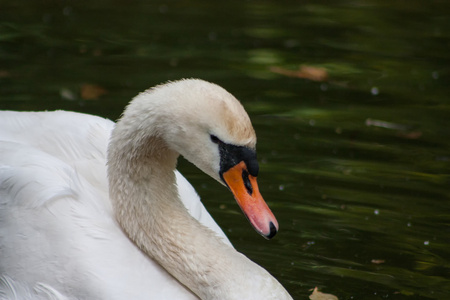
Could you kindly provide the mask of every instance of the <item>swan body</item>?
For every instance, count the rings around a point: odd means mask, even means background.
[[[117,124],[103,118],[71,112],[0,112],[0,299],[287,299],[292,299],[282,286],[266,271],[235,250],[222,231],[205,209],[191,185],[175,168],[180,153],[203,171],[229,188],[253,226],[262,235],[269,238],[275,234],[278,226],[274,217],[261,198],[256,184],[257,166],[254,151],[256,140],[249,118],[238,101],[219,86],[200,80],[191,79],[173,82],[158,86],[140,94],[132,100]]]

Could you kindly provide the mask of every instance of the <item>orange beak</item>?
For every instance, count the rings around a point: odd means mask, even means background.
[[[244,161],[242,161],[222,174],[223,178],[233,194],[240,207],[256,231],[269,240],[278,232],[278,223],[275,217],[263,199],[259,191],[256,178],[248,173],[247,167]]]

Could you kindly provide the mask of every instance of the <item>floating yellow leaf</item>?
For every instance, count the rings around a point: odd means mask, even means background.
[[[339,299],[335,296],[331,294],[328,294],[320,292],[317,287],[315,287],[312,294],[309,297],[310,300],[337,300]]]

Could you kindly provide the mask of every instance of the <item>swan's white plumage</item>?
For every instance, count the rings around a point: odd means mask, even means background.
[[[87,115],[60,111],[56,112],[32,113],[1,112],[0,120],[0,135],[3,140],[0,144],[0,244],[1,254],[0,273],[20,279],[31,287],[39,283],[57,287],[64,278],[69,278],[74,290],[80,285],[92,288],[96,294],[77,295],[82,299],[147,299],[146,294],[140,292],[142,287],[162,291],[161,297],[180,297],[186,293],[172,277],[135,247],[122,232],[114,220],[111,205],[107,200],[106,163],[106,148],[110,132],[114,125],[111,121]],[[201,203],[194,198],[193,189],[179,174],[181,197],[196,217],[203,217],[202,221],[217,229],[217,224],[211,225],[212,220]],[[115,282],[109,291],[98,291],[98,287],[107,286],[107,282]],[[110,261],[118,261],[114,266]],[[152,267],[143,269],[146,264]],[[15,128],[8,130],[10,124]],[[41,274],[48,274],[43,279]]]
[[[115,219],[108,193],[106,158],[108,142],[115,123],[102,118],[71,112],[58,111],[54,112],[0,112],[0,277],[0,297],[15,290],[34,295],[36,299],[87,299],[199,299],[188,289],[182,285],[146,254],[139,249],[124,233]],[[224,234],[204,208],[193,188],[182,175],[176,172],[176,182],[180,199],[193,217],[209,228],[229,247],[230,243]],[[272,277],[256,266],[255,278],[268,276],[267,280],[268,290],[273,283],[275,290],[274,295],[266,295],[268,299],[278,299],[279,288]],[[227,299],[253,299],[251,295],[230,294]],[[254,264],[242,256],[243,268],[248,262],[252,269]],[[280,295],[289,299],[286,291],[282,290]],[[233,254],[240,260],[241,255]]]
[[[37,283],[33,288],[19,281],[13,281],[10,277],[6,276],[0,276],[0,300],[68,300],[68,298],[63,295],[56,290],[49,286],[42,283]]]

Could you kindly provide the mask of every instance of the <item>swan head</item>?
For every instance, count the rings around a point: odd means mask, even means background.
[[[150,89],[138,95],[129,105],[124,114],[134,116],[134,120],[141,123],[141,127],[151,131],[151,135],[159,137],[166,143],[166,147],[180,154],[203,171],[230,189],[242,210],[256,231],[266,238],[272,238],[278,230],[278,223],[260,194],[256,179],[259,168],[256,156],[256,136],[249,117],[240,102],[232,95],[220,86],[198,79],[186,79],[160,85]]]

